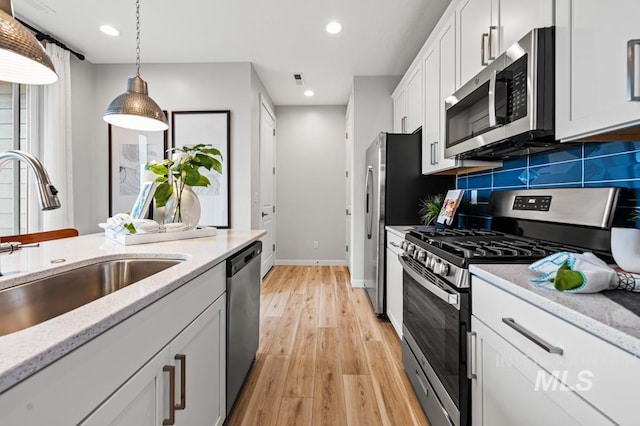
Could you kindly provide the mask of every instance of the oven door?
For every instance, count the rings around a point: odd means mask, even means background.
[[[470,383],[466,376],[466,333],[470,327],[469,296],[468,289],[455,289],[411,258],[403,255],[399,257],[403,270],[403,322],[406,342],[411,349],[438,397],[442,406],[454,425],[466,425],[470,405],[469,401]]]

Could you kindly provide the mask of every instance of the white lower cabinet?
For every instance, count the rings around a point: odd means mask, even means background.
[[[386,258],[386,301],[387,315],[398,336],[402,339],[403,303],[403,269],[397,255],[403,252],[400,248],[403,238],[391,232],[387,231]]]
[[[472,316],[472,363],[476,377],[472,382],[472,425],[477,426],[498,426],[581,425],[603,426],[613,423],[601,413],[554,377],[476,318]]]
[[[526,301],[526,297],[518,297],[474,275],[472,281],[472,324],[469,338],[468,360],[469,372],[476,375],[472,380],[472,417],[474,425],[602,425],[615,424],[628,425],[637,424],[637,384],[640,377],[640,359],[616,346]],[[590,295],[572,295],[579,304],[578,298]]]
[[[225,339],[226,297],[223,295],[204,312],[106,401],[82,424],[87,426],[112,425],[200,425],[204,426],[221,425],[225,417]]]
[[[124,425],[154,425],[173,424],[167,421],[175,411],[175,425],[221,425],[226,419],[226,267],[222,262],[84,344],[40,371],[0,394],[0,425]],[[170,390],[172,375],[175,381],[173,404]]]

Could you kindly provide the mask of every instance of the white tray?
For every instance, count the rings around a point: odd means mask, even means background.
[[[213,227],[204,227],[186,231],[138,234],[117,234],[111,230],[105,230],[105,237],[126,246],[127,245],[132,245],[167,241],[215,236],[217,233],[217,228]]]

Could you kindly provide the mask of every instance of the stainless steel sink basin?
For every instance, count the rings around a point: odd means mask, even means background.
[[[140,259],[136,258],[105,261],[85,266],[36,280],[0,291],[0,336],[27,328],[72,310],[175,265],[182,261],[175,259]]]

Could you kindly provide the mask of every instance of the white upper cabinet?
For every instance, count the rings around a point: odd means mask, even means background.
[[[394,133],[412,133],[418,129],[422,124],[423,100],[423,89],[422,68],[419,62],[415,67],[409,70],[392,96],[394,100]]]
[[[458,86],[462,86],[479,72],[483,67],[487,65],[490,57],[488,49],[489,28],[492,26],[491,15],[492,0],[464,0],[460,2],[457,11],[457,19],[459,39],[458,53],[459,61],[459,77]],[[493,43],[495,33],[495,29],[491,34]]]
[[[515,43],[533,28],[553,26],[553,0],[461,0],[457,7],[458,49],[459,66],[458,77],[458,87],[465,84],[507,48]]]
[[[640,15],[640,3],[636,0],[620,0],[613,3],[596,0],[556,0],[556,138],[563,140],[575,140],[633,125],[640,125],[640,46],[629,41],[640,39],[640,27],[637,20]],[[629,100],[629,82],[635,83],[635,100]]]

